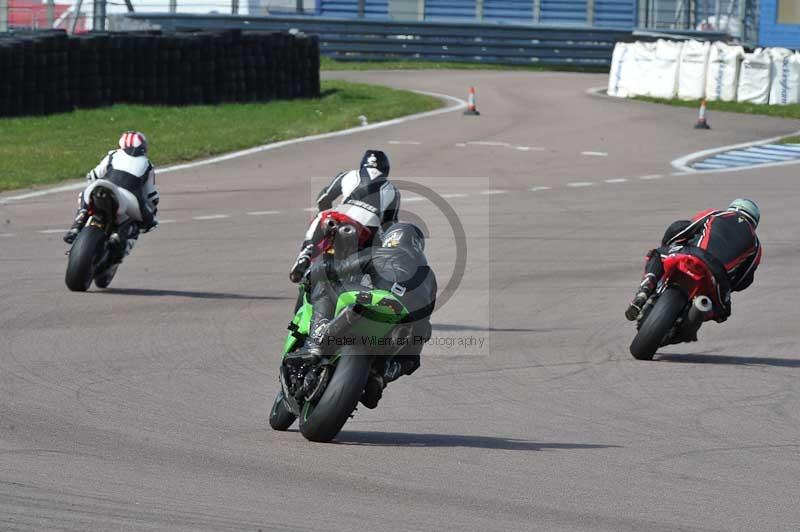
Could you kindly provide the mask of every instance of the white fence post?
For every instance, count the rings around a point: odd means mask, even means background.
[[[541,0],[533,0],[533,23],[538,23],[540,22],[541,14]]]
[[[586,21],[588,26],[593,26],[595,21],[595,0],[586,0]]]

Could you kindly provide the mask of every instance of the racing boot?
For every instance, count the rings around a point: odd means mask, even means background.
[[[637,292],[625,313],[626,320],[635,321],[639,316],[644,306],[652,294],[656,287],[656,281],[655,274],[649,273],[645,275],[645,276]]]
[[[70,228],[63,237],[64,242],[68,244],[72,244],[81,230],[85,224],[88,217],[88,212],[86,209],[80,208],[77,213],[74,222]]]
[[[310,266],[313,256],[314,246],[308,242],[303,247],[290,271],[289,277],[291,282],[296,283],[300,282]]]

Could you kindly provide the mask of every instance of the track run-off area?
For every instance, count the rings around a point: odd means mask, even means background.
[[[552,530],[557,531],[796,530],[800,522],[797,500],[800,471],[800,310],[794,301],[800,282],[798,204],[799,164],[718,173],[677,171],[669,162],[695,152],[788,134],[800,129],[797,121],[713,112],[711,131],[694,131],[695,110],[600,98],[586,92],[606,82],[604,75],[532,72],[396,72],[328,73],[332,77],[465,97],[468,86],[477,86],[479,116],[464,116],[461,110],[171,171],[158,178],[163,226],[142,238],[108,290],[71,294],[64,285],[65,249],[60,236],[75,211],[77,191],[71,190],[0,203],[0,530],[350,531],[355,530]],[[276,390],[279,355],[297,291],[286,279],[318,191],[335,173],[356,166],[365,148],[385,149],[391,157],[393,179],[431,188],[454,210],[466,232],[466,269],[458,288],[433,316],[434,334],[418,371],[389,385],[377,410],[359,408],[333,444],[312,444],[296,432],[272,432],[266,420]],[[750,289],[733,297],[733,315],[725,324],[705,324],[696,343],[663,348],[652,363],[635,361],[627,351],[636,328],[622,316],[640,278],[642,259],[670,222],[707,208],[724,206],[738,196],[753,197],[762,207],[763,262]],[[449,224],[435,204],[411,193],[403,195],[406,216],[424,221],[431,235],[426,250],[444,288],[454,271],[455,243]]]

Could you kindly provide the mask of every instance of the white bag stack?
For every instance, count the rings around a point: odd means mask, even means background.
[[[744,54],[744,49],[740,46],[730,46],[721,42],[715,42],[711,47],[708,66],[706,85],[706,98],[710,101],[718,100],[727,101],[735,101],[738,84],[738,79],[741,60]]]
[[[655,56],[652,62],[650,84],[648,95],[657,98],[672,99],[676,97],[678,89],[678,78],[681,54],[684,43],[680,41],[658,40],[656,44]]]
[[[769,52],[772,58],[771,85],[769,99],[769,105],[784,105],[800,103],[800,56],[787,49],[781,48],[770,48]]]
[[[679,71],[678,98],[686,100],[698,100],[704,98],[705,94],[707,68],[709,55],[711,44],[708,42],[701,42],[694,40],[685,41],[681,54]]]
[[[618,42],[615,47],[613,52],[611,69],[609,75],[609,80],[607,94],[612,96],[623,97],[627,97],[631,95],[630,85],[631,81],[636,78],[634,56],[635,52],[633,43],[628,43]]]
[[[657,44],[654,42],[641,42],[637,41],[634,45],[634,67],[631,73],[632,77],[628,83],[629,91],[629,96],[649,95],[653,86],[654,70],[654,63],[656,55],[656,48]]]
[[[737,102],[747,102],[757,104],[767,104],[769,100],[771,79],[772,58],[768,50],[759,48],[752,53],[745,54],[742,62],[738,86],[737,97]]]

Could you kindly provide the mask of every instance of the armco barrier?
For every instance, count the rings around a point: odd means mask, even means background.
[[[202,30],[225,28],[245,28],[270,31],[292,31],[319,36],[321,54],[343,60],[418,59],[509,64],[543,64],[597,66],[609,66],[615,42],[632,38],[632,31],[569,26],[565,27],[555,26],[458,23],[402,22],[367,20],[335,19],[320,17],[263,17],[153,13],[126,14],[116,22],[123,27],[126,20],[131,24],[139,27],[143,25],[168,31]],[[689,31],[679,35],[704,38],[705,33]]]
[[[319,47],[317,38],[278,33],[227,31],[163,34],[156,32],[86,34],[79,37],[70,37],[60,32],[9,34],[0,38],[0,116],[40,115],[121,103],[163,104],[176,105],[263,101],[319,96]]]

